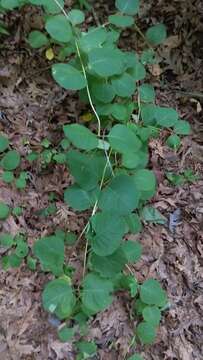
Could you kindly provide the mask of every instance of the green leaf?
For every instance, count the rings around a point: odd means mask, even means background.
[[[155,57],[156,55],[154,50],[152,49],[147,49],[143,51],[141,57],[141,61],[143,65],[151,64],[155,64],[156,63],[156,59]]]
[[[104,43],[107,38],[107,32],[104,27],[99,27],[97,28],[91,28],[87,33],[83,33],[78,42],[79,47],[85,52],[88,52],[99,47]]]
[[[21,207],[17,206],[18,207],[14,207],[12,211],[12,214],[17,217],[22,215],[23,211],[23,209]]]
[[[99,276],[93,273],[89,273],[85,278],[83,283],[82,298],[82,302],[83,304],[88,310],[91,314],[96,314],[97,312],[105,310],[112,302],[113,299],[111,294],[113,291],[113,285],[111,281],[100,278]]]
[[[158,45],[164,42],[165,41],[167,36],[166,27],[164,24],[158,24],[149,28],[146,33],[146,37],[149,42],[153,45]]]
[[[141,322],[137,327],[136,332],[139,339],[142,343],[146,345],[151,344],[155,341],[156,335],[156,328],[149,323],[147,322]]]
[[[112,115],[115,119],[123,122],[127,121],[129,117],[128,114],[127,107],[123,104],[117,103],[113,103],[115,104],[112,104],[110,108],[110,112],[108,113],[112,114]]]
[[[153,279],[148,279],[141,285],[140,290],[140,297],[143,303],[150,305],[155,305],[159,307],[161,307],[165,305],[167,301],[166,293],[162,288],[157,280]]]
[[[0,153],[5,151],[9,146],[9,143],[8,138],[0,134]]]
[[[108,256],[110,255],[119,248],[122,238],[125,232],[125,223],[123,219],[115,214],[110,213],[106,212],[100,212],[92,217],[92,225],[95,235],[91,238],[91,242],[92,248],[95,253],[100,256]]]
[[[171,135],[167,138],[166,143],[169,147],[175,150],[177,150],[181,145],[181,140],[179,136],[175,134],[174,134],[172,135]]]
[[[131,214],[125,217],[125,220],[128,227],[128,232],[133,233],[131,234],[136,234],[140,232],[141,232],[142,228],[142,224],[138,215],[133,213],[134,214]]]
[[[41,264],[44,271],[51,271],[54,275],[58,276],[62,274],[63,273],[64,253],[64,243],[61,237],[53,236],[48,236],[42,238],[35,243],[34,246],[33,251],[34,249],[34,254],[39,260]]]
[[[133,95],[135,91],[136,87],[135,80],[127,73],[123,73],[122,75],[113,79],[112,80],[111,82],[113,87],[116,94],[117,95],[121,97],[129,97]]]
[[[61,9],[60,7],[64,8],[64,0],[57,0],[57,2],[61,5],[59,6],[55,1],[45,0],[29,0],[30,3],[34,5],[39,5],[43,6],[46,12],[50,14],[54,14],[61,13]]]
[[[145,68],[142,63],[141,63],[138,61],[136,61],[136,63],[132,68],[128,69],[128,72],[132,77],[135,81],[139,81],[144,79],[146,76],[146,72]]]
[[[143,310],[147,305],[144,303],[138,298],[135,302],[134,307],[134,308],[136,315],[142,315]]]
[[[72,289],[68,281],[64,279],[57,279],[52,281],[51,281],[46,285],[42,295],[43,306],[45,310],[57,314],[55,315],[61,319],[69,318],[68,317],[72,314],[76,301],[76,299]]]
[[[73,90],[78,90],[82,89],[86,87],[86,81],[83,74],[78,70],[72,66],[68,64],[58,63],[59,64],[54,64],[52,67],[52,75],[56,82],[62,87],[66,89]]]
[[[53,1],[47,0],[43,0],[43,6],[46,12],[52,14],[56,14],[61,13],[61,6],[63,9],[64,5],[64,0],[58,0],[56,1],[60,4],[60,8],[59,6],[55,1],[51,0]]]
[[[97,348],[96,344],[94,342],[80,341],[81,342],[77,342],[76,347],[77,345],[78,350],[82,353],[85,359],[89,359],[91,357],[96,354]]]
[[[8,215],[9,217],[10,210],[8,206],[2,202],[0,202],[0,220],[4,220],[7,219]]]
[[[128,263],[134,263],[138,261],[140,259],[142,251],[142,247],[140,243],[138,242],[130,241],[132,240],[127,240],[122,244],[121,248],[125,256]]]
[[[91,50],[88,55],[89,57],[89,69],[93,70],[95,73],[102,77],[107,77],[119,74],[123,71],[123,55],[121,51],[117,49],[101,48],[98,48]]]
[[[155,192],[156,190],[156,178],[154,172],[150,170],[146,169],[140,169],[139,171],[138,169],[133,177],[133,179],[136,185],[136,188],[141,192]]]
[[[28,246],[26,242],[22,240],[21,240],[17,242],[17,246],[15,252],[15,253],[19,258],[23,258],[27,256],[28,252],[29,251]]]
[[[166,223],[166,219],[157,209],[150,206],[145,206],[142,211],[141,214],[142,217],[145,221],[150,222],[157,224],[162,224],[162,225]]]
[[[90,192],[88,192],[76,185],[71,186],[65,190],[64,195],[64,199],[65,203],[66,203],[75,210],[79,211],[83,211],[88,209],[94,205],[94,204],[97,200],[99,192],[99,189],[95,189]]]
[[[9,171],[4,171],[2,175],[2,179],[5,183],[9,183],[8,184],[13,182],[14,178],[13,172]]]
[[[65,342],[67,342],[73,338],[75,333],[75,329],[73,328],[69,328],[66,326],[64,326],[58,330],[58,336],[60,340],[60,341]]]
[[[174,126],[177,123],[178,119],[178,114],[176,110],[172,108],[160,107],[156,107],[155,114],[156,120],[158,125],[159,125],[162,127],[166,127],[166,128]]]
[[[48,18],[46,22],[45,27],[47,31],[52,38],[57,41],[66,43],[70,41],[71,40],[73,35],[71,26],[64,15],[56,15]]]
[[[175,133],[179,135],[190,135],[191,131],[191,127],[189,123],[190,122],[188,122],[184,120],[180,120],[175,124],[174,129]]]
[[[61,146],[63,150],[67,150],[70,146],[70,143],[68,139],[65,138],[61,140],[60,145]]]
[[[153,86],[149,84],[142,84],[139,88],[140,100],[143,102],[154,102],[155,100],[155,92]]]
[[[138,13],[139,9],[139,0],[116,0],[115,5],[118,10],[123,13],[130,15],[134,15]]]
[[[9,264],[12,268],[18,268],[21,264],[23,260],[24,259],[20,258],[15,254],[12,254],[8,256],[8,260]]]
[[[83,11],[76,9],[72,9],[74,10],[71,10],[68,14],[69,19],[72,24],[72,25],[76,25],[80,24],[85,21],[85,16],[84,12],[81,12]]]
[[[115,276],[122,271],[124,267],[126,262],[126,258],[124,255],[123,250],[119,249],[112,254],[113,255],[107,256],[99,256],[93,253],[91,256],[91,266],[92,270],[98,273],[102,277],[107,278],[111,278]]]
[[[20,6],[19,0],[1,0],[1,1],[0,5],[4,8],[10,10],[14,9],[15,8]]]
[[[111,84],[101,83],[97,82],[93,84],[91,88],[92,92],[92,93],[96,99],[104,103],[110,103],[114,98],[116,94],[115,95],[115,91],[112,85]]]
[[[1,233],[0,236],[0,246],[4,247],[8,247],[8,248],[12,247],[12,246],[14,243],[14,238],[11,234],[7,233]]]
[[[119,124],[114,126],[113,126],[108,136],[108,140],[113,150],[122,153],[134,152],[140,148],[142,144],[141,143],[141,142],[135,134],[131,129],[124,125]]]
[[[116,175],[111,181],[103,190],[100,197],[98,207],[105,211],[109,211],[119,215],[127,215],[131,213],[134,209],[138,207],[139,197],[139,193],[136,188],[133,178],[127,175]]]
[[[150,104],[142,104],[141,109],[141,115],[144,125],[148,126],[149,125],[155,125],[156,121],[156,112],[157,106]]]
[[[89,191],[95,188],[102,177],[106,163],[105,157],[99,154],[92,153],[88,155],[86,154],[82,154],[78,151],[70,150],[67,155],[67,161],[70,171],[72,175],[75,179],[78,184],[85,190]]]
[[[110,23],[118,27],[119,27],[123,28],[132,26],[134,23],[134,18],[131,16],[119,15],[115,14],[117,15],[112,15],[108,17],[108,19],[109,23]]]
[[[98,139],[96,135],[89,130],[89,129],[82,125],[76,124],[72,124],[70,125],[64,125],[63,128],[66,137],[71,141],[74,146],[80,149],[85,150],[92,150],[98,147]]]
[[[129,358],[126,360],[144,360],[143,357],[138,354],[135,354],[133,355]]]
[[[14,170],[19,166],[20,162],[20,157],[19,153],[15,150],[11,150],[7,152],[1,161],[1,163],[0,163],[3,169],[6,170],[10,171]]]
[[[34,271],[36,270],[37,260],[30,256],[28,256],[27,259],[27,265],[30,270]]]
[[[43,46],[47,45],[48,43],[49,42],[47,37],[46,36],[46,35],[39,31],[31,31],[28,37],[28,41],[31,47],[34,48],[41,48]]]
[[[149,323],[153,326],[158,326],[160,322],[161,318],[161,312],[159,308],[155,306],[146,306],[143,310],[142,314],[145,321]]]
[[[147,165],[148,161],[148,153],[140,150],[141,151],[131,152],[127,152],[122,155],[122,165],[127,168],[130,169],[134,169],[138,167],[144,167]]]

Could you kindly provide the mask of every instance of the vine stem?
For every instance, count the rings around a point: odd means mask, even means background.
[[[82,69],[83,74],[86,81],[86,88],[89,102],[93,112],[94,113],[98,123],[98,132],[97,134],[99,138],[101,135],[101,121],[99,116],[94,106],[91,95],[88,82],[87,76],[85,68],[80,51],[77,41],[78,40],[75,40],[75,44],[77,52],[80,62]],[[69,23],[70,20],[68,15],[64,9],[58,1],[59,0],[53,0],[57,5],[60,9]]]

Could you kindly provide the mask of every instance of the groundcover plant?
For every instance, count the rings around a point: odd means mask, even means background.
[[[125,239],[128,233],[136,234],[142,230],[142,221],[164,224],[165,218],[147,202],[156,194],[157,182],[154,172],[147,168],[149,160],[148,143],[151,138],[158,137],[163,128],[168,135],[166,141],[168,146],[177,151],[181,143],[181,137],[190,134],[190,126],[186,121],[180,120],[177,111],[172,108],[155,105],[155,88],[145,80],[147,66],[156,63],[156,47],[166,39],[166,27],[162,24],[153,25],[143,34],[135,23],[139,8],[139,0],[115,0],[115,14],[111,14],[104,25],[94,26],[85,31],[81,30],[86,14],[78,8],[65,10],[63,0],[0,0],[0,8],[2,12],[28,5],[35,5],[41,7],[43,12],[44,31],[33,30],[27,37],[27,41],[33,49],[45,49],[48,60],[54,60],[51,70],[54,80],[62,87],[68,90],[78,91],[79,101],[87,103],[89,126],[77,123],[64,125],[60,151],[56,153],[49,149],[50,144],[45,141],[44,159],[48,166],[51,161],[67,165],[68,169],[75,182],[64,191],[64,202],[75,211],[89,211],[89,220],[77,240],[73,234],[57,231],[53,234],[37,240],[32,250],[27,248],[26,239],[19,236],[13,237],[9,234],[1,234],[0,243],[12,252],[3,259],[4,268],[19,266],[25,257],[29,268],[35,271],[37,259],[42,271],[53,273],[53,279],[46,284],[42,294],[43,308],[63,321],[57,332],[61,341],[74,341],[74,335],[79,333],[83,334],[84,326],[91,317],[107,308],[112,302],[117,291],[129,292],[129,301],[132,305],[136,323],[134,342],[139,341],[143,344],[150,344],[155,340],[157,328],[161,320],[161,314],[167,307],[167,296],[158,281],[150,278],[139,284],[131,270],[131,265],[139,260],[142,251],[140,243]],[[66,273],[65,247],[75,243],[76,240],[84,243],[84,269],[80,287],[76,289],[70,275]],[[8,183],[14,180],[13,172],[20,164],[20,155],[14,150],[9,150],[9,143],[5,135],[0,135],[0,165],[4,171],[3,180]],[[144,40],[147,49],[138,54],[133,51],[125,51],[117,47],[122,30],[132,26]],[[86,359],[95,355],[97,348],[93,342],[77,341],[75,345],[78,352],[77,359]],[[9,209],[6,204],[0,203],[0,221],[6,219],[9,214]],[[19,188],[27,186],[25,173],[18,184]],[[0,30],[4,36],[8,33],[2,22]],[[142,356],[135,354],[128,359],[139,360]],[[66,319],[72,319],[72,328],[66,325]],[[83,5],[87,8],[89,4],[85,1]],[[35,154],[28,159],[34,160]]]

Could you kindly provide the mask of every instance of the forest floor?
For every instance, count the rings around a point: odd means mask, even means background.
[[[142,233],[136,236],[143,246],[143,254],[141,260],[132,268],[139,281],[151,276],[159,279],[167,291],[170,303],[170,307],[165,313],[154,345],[138,349],[146,360],[203,360],[203,184],[203,153],[202,78],[203,27],[201,1],[151,0],[141,8],[139,24],[143,31],[152,23],[163,21],[168,28],[169,38],[159,51],[162,60],[159,65],[150,67],[148,77],[156,89],[158,103],[176,108],[182,118],[190,122],[193,130],[192,135],[185,138],[179,151],[174,153],[165,145],[162,138],[150,141],[150,164],[157,176],[159,185],[157,194],[151,202],[168,220],[167,225],[152,225],[145,227]],[[24,40],[31,29],[41,27],[38,10],[26,8],[20,12],[12,12],[6,19],[12,34],[0,44],[0,130],[7,134],[12,145],[22,156],[26,156],[31,149],[37,151],[42,150],[41,139],[48,138],[54,146],[58,142],[63,124],[77,121],[86,109],[78,104],[77,96],[58,87],[51,78],[49,69],[51,64],[45,57],[43,51],[32,51]],[[61,343],[57,338],[55,323],[43,310],[41,304],[41,291],[48,276],[40,272],[32,272],[24,264],[19,268],[5,272],[0,269],[0,360],[75,360],[72,343]],[[25,190],[18,191],[15,187],[8,186],[0,180],[0,199],[13,207],[21,205],[24,209],[23,215],[17,218],[10,216],[1,226],[0,231],[6,231],[15,234],[23,230],[27,235],[30,247],[37,239],[52,232],[57,228],[68,229],[79,234],[86,221],[85,215],[71,212],[63,203],[63,191],[71,181],[66,168],[62,165],[55,165],[43,170],[38,163],[33,166],[23,159],[22,170],[29,171],[30,179]],[[97,360],[123,360],[134,330],[127,304],[127,296],[118,294],[110,308],[97,316],[92,320],[87,338],[95,341],[99,348]],[[172,186],[166,178],[166,172],[180,173],[189,168],[199,176],[199,180],[180,186]],[[124,33],[121,42],[128,49],[139,51],[140,41],[136,32],[129,30]],[[110,1],[97,1],[95,7],[96,18],[104,19],[113,8]],[[38,212],[49,205],[50,193],[56,193],[56,214],[42,218]],[[76,274],[80,277],[82,266],[83,245],[81,243],[81,252],[72,254],[71,262],[77,269]],[[86,24],[94,23],[95,18],[90,12]],[[171,225],[178,213],[180,217],[171,232]]]

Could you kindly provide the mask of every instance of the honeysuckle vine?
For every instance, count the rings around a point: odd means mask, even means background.
[[[3,11],[12,10],[20,6],[33,5],[43,7],[42,17],[44,25],[44,31],[32,30],[26,40],[34,50],[46,55],[47,59],[52,62],[52,75],[59,86],[71,91],[78,91],[80,101],[86,104],[86,112],[82,117],[87,123],[81,123],[77,118],[75,123],[63,125],[64,136],[57,149],[52,149],[51,144],[45,140],[42,145],[44,149],[41,154],[30,153],[27,158],[29,162],[40,158],[43,166],[57,163],[67,167],[75,182],[64,191],[64,201],[68,208],[74,209],[75,213],[84,211],[90,215],[86,225],[78,237],[65,229],[56,229],[54,233],[36,240],[33,249],[29,249],[24,238],[14,238],[6,234],[0,237],[0,244],[8,247],[8,254],[3,262],[5,270],[14,264],[18,267],[25,259],[30,269],[35,270],[37,260],[41,271],[52,273],[53,279],[46,284],[42,296],[43,308],[60,319],[61,323],[58,332],[61,341],[73,341],[78,352],[77,359],[86,359],[95,355],[97,348],[94,343],[82,341],[76,343],[75,334],[83,336],[85,324],[100,311],[104,311],[113,301],[113,294],[119,290],[125,292],[135,316],[135,335],[129,346],[129,352],[136,339],[143,344],[150,344],[155,340],[157,328],[161,320],[161,314],[168,307],[166,293],[156,279],[147,279],[140,285],[134,275],[133,264],[139,260],[142,252],[141,243],[128,239],[130,234],[136,234],[142,231],[143,222],[163,224],[167,219],[148,203],[156,193],[157,181],[154,172],[147,168],[149,161],[148,143],[151,138],[159,136],[160,132],[165,129],[167,145],[176,151],[181,145],[181,137],[190,134],[190,125],[184,120],[180,120],[175,108],[156,106],[155,89],[146,79],[148,65],[156,63],[155,50],[166,38],[166,27],[162,24],[156,24],[149,28],[144,36],[134,21],[139,12],[139,0],[115,0],[116,13],[109,15],[106,24],[88,28],[87,32],[80,29],[86,14],[77,8],[66,11],[63,0],[0,0],[0,7]],[[4,135],[0,135],[0,165],[4,172],[4,179],[11,182],[16,168],[20,166],[20,160],[15,151],[9,150],[9,143]],[[84,249],[83,274],[79,287],[75,288],[72,270],[65,255],[65,247],[76,245],[79,240]],[[133,26],[149,46],[141,52],[121,50],[118,46],[121,30]],[[9,211],[5,204],[0,203],[0,222],[7,218]],[[127,359],[140,360],[142,356],[135,354]],[[53,203],[46,213],[54,213],[55,209]],[[96,120],[97,131],[94,130]]]

